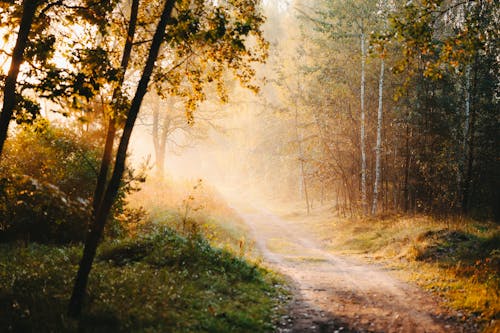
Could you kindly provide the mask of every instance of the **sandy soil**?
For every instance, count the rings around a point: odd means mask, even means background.
[[[265,262],[273,268],[288,276],[292,282],[294,295],[287,315],[282,317],[277,332],[472,332],[471,328],[460,327],[455,316],[438,306],[438,302],[432,295],[397,279],[391,272],[380,266],[363,263],[352,257],[336,255],[323,250],[319,241],[315,240],[302,224],[290,223],[265,210],[250,209],[240,210],[236,208],[251,229]]]

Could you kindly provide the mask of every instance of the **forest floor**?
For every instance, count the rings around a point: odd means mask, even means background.
[[[310,230],[307,223],[296,223],[298,219],[286,219],[266,210],[241,205],[235,208],[249,226],[253,234],[257,247],[261,252],[264,261],[272,268],[286,275],[291,281],[293,296],[288,313],[281,318],[278,327],[278,332],[474,332],[478,330],[471,321],[460,320],[462,313],[442,307],[440,300],[430,292],[421,289],[415,285],[402,281],[392,270],[380,264],[368,263],[355,256],[339,254],[331,251],[321,239]]]

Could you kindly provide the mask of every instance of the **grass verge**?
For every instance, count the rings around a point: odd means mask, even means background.
[[[463,321],[472,320],[484,327],[484,332],[500,332],[500,226],[493,223],[457,218],[437,219],[427,216],[389,215],[366,218],[340,218],[326,208],[317,209],[307,216],[299,209],[293,207],[283,215],[289,222],[306,224],[331,251],[352,255],[360,255],[365,259],[382,262],[398,270],[402,276],[443,297],[448,306],[458,311]]]
[[[198,236],[191,238],[182,237],[167,227],[160,227],[145,235],[104,243],[101,247],[92,271],[85,310],[79,323],[66,317],[66,307],[81,251],[80,247],[59,247],[34,244],[21,248],[11,244],[0,245],[0,331],[73,332],[77,330],[88,332],[263,332],[274,330],[273,321],[279,305],[286,297],[280,278],[273,274],[225,251],[211,247],[205,239]]]

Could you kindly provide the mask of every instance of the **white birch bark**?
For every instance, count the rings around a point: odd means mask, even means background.
[[[361,195],[363,211],[365,214],[367,211],[367,196],[366,173],[366,156],[365,139],[366,137],[365,130],[365,71],[366,55],[365,34],[362,29],[361,36],[361,81],[360,94],[361,116],[361,131],[360,129],[361,140]]]
[[[376,151],[376,156],[375,177],[373,199],[372,210],[372,214],[376,214],[377,210],[381,173],[381,153],[382,137],[383,111],[383,94],[384,76],[385,62],[383,56],[381,59],[379,85],[378,115],[377,118],[377,139],[375,153]]]

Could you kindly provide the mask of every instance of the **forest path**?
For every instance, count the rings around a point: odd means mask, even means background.
[[[463,331],[438,305],[432,295],[397,279],[386,269],[375,265],[363,263],[351,257],[335,255],[324,250],[320,244],[302,224],[291,223],[265,210],[247,207],[243,209],[233,206],[251,229],[256,245],[263,255],[264,261],[274,269],[288,276],[292,282],[294,295],[288,315],[281,318],[278,332],[457,332]]]

